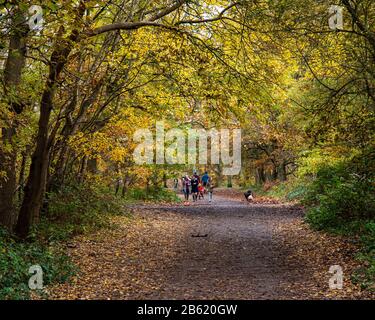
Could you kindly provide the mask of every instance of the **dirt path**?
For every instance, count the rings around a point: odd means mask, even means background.
[[[114,218],[117,228],[100,232],[90,237],[81,237],[76,240],[70,253],[82,271],[71,283],[49,288],[51,298],[58,299],[248,299],[365,298],[364,294],[349,281],[348,277],[344,277],[344,289],[333,291],[328,288],[329,266],[338,264],[343,266],[344,274],[351,272],[356,265],[352,258],[354,247],[341,239],[329,237],[309,230],[302,222],[303,209],[290,205],[259,203],[249,205],[236,197],[228,198],[217,195],[213,204],[203,200],[185,207],[181,204],[171,206],[161,205],[132,206],[134,217],[131,221],[123,217]]]

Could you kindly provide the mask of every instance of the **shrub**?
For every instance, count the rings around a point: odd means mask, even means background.
[[[40,241],[49,242],[65,240],[82,233],[91,232],[103,227],[109,227],[110,225],[108,218],[109,215],[118,214],[123,214],[123,200],[115,196],[112,190],[92,184],[87,184],[83,185],[69,185],[64,187],[56,193],[52,193],[48,195],[48,211],[42,217],[37,229],[33,230],[32,237],[38,237]]]
[[[263,195],[268,196],[282,200],[291,201],[300,200],[304,195],[306,193],[307,183],[305,180],[301,179],[292,178],[284,182],[278,182],[267,183],[263,186],[251,186],[250,188],[258,195]]]
[[[54,282],[65,282],[69,277],[75,273],[75,268],[68,257],[62,253],[36,242],[28,243],[21,243],[17,242],[4,230],[0,228],[0,241],[1,245],[0,252],[0,300],[9,299],[28,299],[30,292],[28,285],[28,281],[32,274],[29,274],[29,268],[34,265],[41,265],[43,272],[43,285],[47,285]]]
[[[357,258],[363,262],[363,268],[357,270],[352,279],[361,284],[363,288],[374,288],[375,269],[375,174],[373,157],[357,155],[347,159],[328,157],[324,157],[314,154],[313,160],[306,158],[304,163],[305,167],[301,168],[297,179],[291,179],[286,182],[275,184],[266,192],[267,195],[286,200],[298,200],[307,207],[307,213],[305,219],[313,228],[339,234],[355,237],[360,240],[362,247],[360,253]]]
[[[353,276],[353,282],[360,283],[363,289],[369,289],[375,291],[375,285],[374,287],[375,277],[375,222],[371,221],[364,224],[362,229],[361,236],[361,240],[363,245],[363,249],[359,255],[358,254],[358,259],[363,262],[363,267],[357,270]]]
[[[324,168],[318,173],[317,178],[313,181],[305,195],[304,203],[313,208],[307,212],[307,221],[319,229],[334,228],[345,225],[349,222],[359,220],[369,220],[375,218],[375,188],[372,184],[369,178],[353,173],[351,174],[340,165],[339,167],[328,167]]]
[[[354,282],[360,283],[363,288],[373,288],[375,276],[375,187],[373,177],[373,173],[357,163],[354,167],[352,162],[341,162],[336,164],[326,165],[319,170],[315,179],[308,187],[303,202],[310,207],[306,216],[306,221],[314,228],[340,234],[355,236],[360,238],[362,247],[361,252],[357,258],[363,262],[363,267],[357,270],[352,277]]]
[[[167,189],[158,187],[152,187],[147,190],[148,189],[136,188],[130,189],[127,194],[126,197],[127,200],[148,201],[174,202],[179,202],[180,200],[177,195],[173,192]]]
[[[70,239],[76,235],[93,231],[109,224],[109,214],[123,214],[123,203],[122,199],[115,197],[110,190],[96,185],[72,185],[63,187],[59,192],[48,194],[48,210],[42,214],[41,221],[38,226],[34,227],[27,242],[18,242],[8,233],[0,228],[0,299],[29,299],[30,291],[28,287],[28,281],[31,275],[27,272],[32,265],[41,265],[43,272],[43,281],[45,285],[67,281],[76,271],[75,267],[70,260],[59,248],[59,242]]]

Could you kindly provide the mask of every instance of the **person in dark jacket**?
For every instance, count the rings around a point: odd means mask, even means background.
[[[190,188],[191,184],[191,180],[187,174],[183,179],[183,188],[185,199],[185,201],[188,201],[189,200]]]
[[[197,201],[199,189],[198,191],[199,181],[199,180],[197,176],[198,175],[194,175],[191,180],[191,190],[193,198],[193,201]]]

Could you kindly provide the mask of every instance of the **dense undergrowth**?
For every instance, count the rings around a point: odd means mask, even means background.
[[[172,192],[167,189],[159,187],[152,187],[147,189],[137,188],[130,189],[127,193],[125,197],[126,201],[143,201],[164,202],[179,202],[180,198],[175,194],[177,193]]]
[[[142,189],[129,190],[126,197],[116,197],[112,190],[98,185],[66,186],[58,192],[48,194],[48,209],[42,213],[41,220],[37,227],[33,229],[27,241],[21,242],[3,229],[0,229],[0,300],[9,299],[30,299],[30,292],[28,283],[30,278],[33,274],[28,272],[31,266],[38,265],[42,267],[43,273],[43,286],[53,283],[61,283],[66,281],[78,271],[64,251],[65,243],[77,235],[93,232],[98,229],[111,227],[109,216],[120,214],[124,214],[124,205],[129,202],[141,200],[166,201],[176,201],[176,194],[163,189],[151,189],[147,191]],[[44,290],[37,291],[42,296],[46,295]]]
[[[43,285],[47,285],[53,282],[63,282],[76,272],[75,267],[66,255],[58,249],[36,241],[26,242],[25,243],[16,241],[12,236],[1,228],[0,233],[0,299],[28,299],[30,295],[29,284],[28,286],[29,279],[33,274],[29,272],[29,268],[34,265],[38,265],[42,267],[43,273]],[[44,294],[42,289],[39,293]]]

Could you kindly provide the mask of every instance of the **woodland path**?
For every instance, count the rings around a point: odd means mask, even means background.
[[[298,299],[367,298],[344,275],[344,290],[329,290],[328,281],[331,276],[328,271],[331,265],[342,265],[345,274],[351,272],[357,266],[352,257],[357,248],[346,240],[311,231],[303,222],[303,209],[295,205],[271,203],[263,200],[252,204],[244,202],[239,193],[220,191],[211,204],[204,200],[185,206],[181,204],[166,205],[150,204],[131,206],[132,218],[116,217],[113,222],[116,227],[110,230],[104,230],[88,237],[79,237],[67,249],[80,268],[80,273],[68,284],[59,285],[49,289],[51,299]]]

